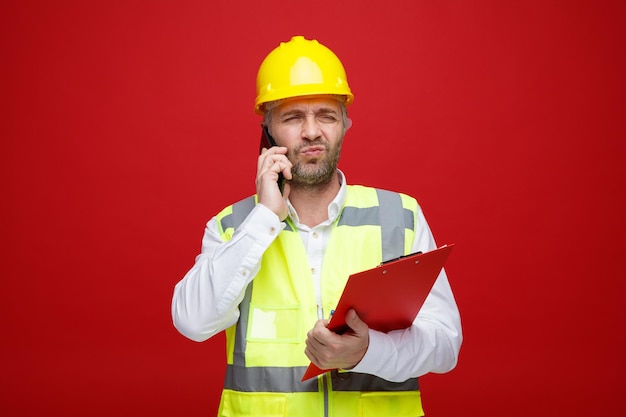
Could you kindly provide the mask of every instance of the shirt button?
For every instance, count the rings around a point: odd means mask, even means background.
[[[317,232],[313,232],[312,235],[314,239],[317,239],[319,236]]]
[[[276,229],[275,227],[271,227],[270,230],[270,235],[275,235],[276,233]]]
[[[245,277],[248,275],[248,270],[244,269],[241,270],[241,275]]]
[[[314,274],[316,273],[316,269],[315,268],[311,268],[311,273]]]

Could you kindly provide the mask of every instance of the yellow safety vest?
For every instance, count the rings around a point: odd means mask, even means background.
[[[312,416],[337,417],[366,416],[379,417],[415,417],[423,414],[417,377],[397,384],[368,374],[333,371],[304,382],[300,381],[309,361],[304,353],[306,334],[318,319],[316,294],[305,248],[295,227],[288,218],[286,227],[264,253],[259,272],[247,288],[244,299],[240,305],[240,317],[237,323],[226,330],[227,344],[227,370],[218,415],[228,417]],[[410,253],[417,224],[417,202],[407,195],[363,186],[348,186],[346,201],[340,215],[334,224],[326,249],[321,276],[321,287],[324,312],[328,312],[335,307],[349,275],[378,265],[383,261]],[[252,196],[224,209],[217,217],[222,238],[227,241],[256,204],[256,197]]]

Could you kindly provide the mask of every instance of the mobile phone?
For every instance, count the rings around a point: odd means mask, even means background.
[[[269,149],[270,147],[277,146],[274,138],[270,134],[267,126],[262,126],[262,131],[260,143],[259,154],[265,148]],[[280,192],[283,193],[284,175],[280,171],[277,182]]]

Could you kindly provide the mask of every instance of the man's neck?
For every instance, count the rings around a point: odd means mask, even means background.
[[[294,184],[290,186],[289,199],[294,208],[297,212],[300,223],[304,224],[312,228],[327,220],[328,220],[328,206],[337,195],[340,189],[339,174],[336,172],[331,181],[327,184],[312,186]]]

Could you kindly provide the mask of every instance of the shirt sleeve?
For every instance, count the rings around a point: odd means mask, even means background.
[[[462,339],[462,332],[459,311],[445,271],[442,270],[411,327],[386,333],[370,329],[368,350],[362,360],[349,371],[372,374],[392,382],[399,382],[431,372],[438,373],[448,372],[456,366]],[[418,209],[417,217],[418,227],[413,245],[413,252],[421,251],[425,252],[436,249],[436,244],[422,211]]]
[[[258,203],[228,241],[223,241],[218,231],[217,221],[215,217],[207,223],[203,237],[201,253],[196,257],[194,265],[176,285],[174,289],[171,309],[173,324],[179,332],[190,339],[199,342],[207,339],[236,323],[239,317],[239,305],[245,294],[247,286],[258,272],[263,254],[285,226],[272,211]]]

